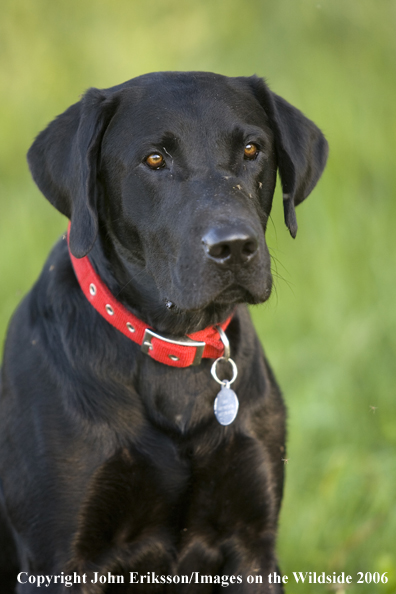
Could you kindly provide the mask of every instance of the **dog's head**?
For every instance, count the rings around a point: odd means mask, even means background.
[[[274,93],[258,78],[230,78],[209,73],[186,73],[159,73],[142,76],[107,90],[91,89],[37,137],[28,154],[29,165],[36,183],[51,203],[71,220],[70,247],[75,257],[83,257],[91,251],[99,234],[107,256],[114,264],[120,286],[126,284],[125,301],[132,286],[135,298],[152,305],[144,312],[150,324],[172,312],[190,319],[193,327],[223,318],[237,302],[257,303],[265,301],[271,293],[270,259],[265,240],[265,231],[271,207],[278,168],[283,188],[285,221],[292,236],[297,232],[295,208],[312,191],[324,168],[327,155],[327,143],[321,131],[299,111]]]

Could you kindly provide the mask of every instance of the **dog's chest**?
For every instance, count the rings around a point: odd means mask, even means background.
[[[139,571],[172,571],[187,570],[190,562],[205,559],[209,550],[213,569],[220,568],[224,562],[221,545],[231,538],[243,547],[251,546],[253,533],[259,535],[270,524],[273,514],[270,498],[264,496],[268,486],[265,460],[256,440],[236,435],[214,446],[212,452],[205,446],[205,454],[199,454],[199,442],[182,449],[166,437],[155,443],[147,439],[145,451],[129,448],[121,451],[98,470],[87,490],[88,495],[81,511],[79,528],[75,543],[75,555],[79,568],[104,556],[124,559],[121,565],[126,572],[138,566]]]
[[[160,367],[161,373],[157,375],[153,374],[150,368],[150,361],[145,361],[145,366],[141,374],[139,384],[137,389],[147,417],[150,422],[170,430],[186,434],[194,423],[214,420],[214,400],[220,388],[211,375],[209,362],[202,362],[199,369],[192,368],[180,370]],[[212,428],[215,432],[218,428],[215,423]]]

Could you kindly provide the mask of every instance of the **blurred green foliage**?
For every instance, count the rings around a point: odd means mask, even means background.
[[[289,412],[287,479],[278,546],[281,568],[289,576],[294,571],[345,572],[356,577],[356,571],[388,573],[388,584],[351,586],[347,592],[396,593],[396,460],[395,383],[396,322],[395,291],[396,252],[394,243],[396,168],[394,162],[396,151],[396,0],[185,0],[166,0],[154,4],[137,0],[2,0],[0,30],[0,335],[4,336],[9,316],[36,278],[52,243],[65,228],[67,221],[52,209],[31,182],[24,156],[34,136],[56,115],[73,103],[88,86],[108,87],[143,73],[156,70],[205,70],[231,75],[263,75],[274,90],[300,108],[324,130],[332,149],[326,173],[310,198],[298,209],[299,231],[294,244],[284,227],[278,190],[268,237],[273,257],[277,288],[269,303],[252,310],[256,325],[285,394]],[[292,579],[287,592],[325,592],[327,586],[294,584]]]

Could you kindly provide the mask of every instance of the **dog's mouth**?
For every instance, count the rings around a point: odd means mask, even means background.
[[[215,299],[215,302],[221,305],[228,305],[242,303],[247,303],[251,304],[260,302],[262,301],[261,296],[256,296],[252,294],[249,290],[244,287],[240,285],[234,284],[220,292]]]
[[[235,307],[239,304],[258,304],[267,300],[271,292],[271,287],[264,289],[264,294],[257,295],[251,292],[243,286],[237,284],[233,284],[221,290],[218,294],[209,298],[204,301],[196,302],[192,304],[186,303],[179,303],[168,298],[164,299],[166,308],[170,315],[166,315],[157,320],[160,330],[182,335],[201,330],[209,326],[221,323],[227,319],[232,313]]]
[[[209,309],[213,311],[217,311],[226,310],[233,306],[243,303],[252,304],[258,304],[264,302],[269,298],[271,291],[271,287],[266,288],[263,295],[255,295],[243,286],[236,284],[232,284],[219,292],[218,294],[201,303],[195,304],[190,307],[182,306],[169,299],[165,299],[165,303],[168,310],[176,314],[195,314]]]

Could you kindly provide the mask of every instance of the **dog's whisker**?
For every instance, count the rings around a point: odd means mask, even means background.
[[[124,284],[119,290],[116,294],[115,297],[117,298],[122,292],[126,287],[132,283],[134,279],[132,278]]]

